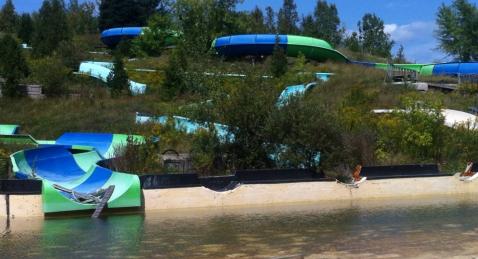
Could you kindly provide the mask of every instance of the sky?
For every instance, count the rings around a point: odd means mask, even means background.
[[[442,3],[449,5],[453,0],[328,0],[328,2],[336,4],[343,26],[350,32],[357,30],[357,23],[365,13],[371,12],[376,14],[384,20],[386,31],[396,43],[393,51],[395,52],[400,44],[404,46],[406,57],[411,61],[421,63],[425,63],[437,61],[448,61],[451,59],[438,49],[438,43],[435,38],[436,23],[435,22],[437,10]],[[277,11],[282,4],[282,0],[244,0],[238,7],[239,10],[252,10],[256,5],[262,8],[270,5]],[[41,6],[42,0],[12,0],[18,13],[36,11]],[[298,8],[299,14],[302,16],[313,12],[316,1],[310,0],[295,0]],[[477,4],[478,0],[468,0],[471,2]],[[0,5],[4,4],[5,0],[0,0]]]

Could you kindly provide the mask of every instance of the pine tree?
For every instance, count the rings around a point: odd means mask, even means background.
[[[250,14],[250,20],[251,22],[249,28],[250,33],[264,33],[267,31],[266,26],[264,23],[264,15],[261,9],[257,6],[256,6]]]
[[[316,35],[313,36],[327,41],[333,45],[338,46],[343,38],[343,32],[344,30],[340,28],[340,19],[338,15],[338,11],[335,4],[329,4],[324,0],[319,0],[316,5],[314,13],[316,29]]]
[[[1,10],[0,11],[0,31],[6,32],[8,33],[12,33],[16,31],[16,27],[18,18],[16,12],[15,13],[15,8],[12,2],[12,0],[6,0],[6,1]]]
[[[276,34],[277,32],[277,28],[275,16],[275,13],[272,7],[271,6],[267,6],[266,8],[266,12],[265,23],[266,29],[268,33]]]
[[[397,64],[403,64],[408,63],[405,56],[403,44],[402,46],[401,44],[394,59],[394,63]]]
[[[308,15],[304,17],[303,16],[301,23],[301,27],[302,35],[306,36],[315,37],[317,36],[317,32],[316,23],[313,16],[312,15]]]
[[[22,96],[23,93],[18,85],[21,79],[25,77],[29,74],[29,69],[26,60],[23,55],[19,43],[9,34],[7,34],[0,39],[0,75],[5,78],[6,81],[4,86],[2,88],[2,95],[10,97],[17,97]]]
[[[391,49],[394,43],[390,38],[390,36],[384,32],[384,24],[383,20],[374,14],[367,13],[363,16],[362,20],[358,22],[360,40],[361,42],[362,50],[367,53],[387,58],[391,56]]]
[[[100,0],[99,9],[100,14],[99,19],[99,29],[103,30],[116,27],[139,26],[145,26],[150,16],[155,12],[157,7],[162,4],[166,0],[140,0],[142,1],[134,0]]]
[[[279,37],[276,37],[276,42],[275,44],[273,53],[271,57],[271,73],[272,73],[274,77],[280,77],[286,73],[288,69],[288,62],[286,54],[284,48],[279,45]]]
[[[89,33],[95,33],[97,30],[97,20],[94,13],[95,13],[96,6],[94,3],[90,2],[79,3],[78,0],[70,0],[67,10],[67,16],[69,24],[70,30],[71,28],[72,33],[79,35]]]
[[[129,81],[128,76],[124,67],[124,63],[120,54],[116,53],[114,56],[113,62],[114,66],[110,74],[107,79],[107,86],[110,88],[112,97],[117,97],[121,96],[125,92],[131,95],[131,92],[129,86]]]
[[[357,32],[353,32],[350,36],[345,39],[344,42],[345,47],[354,52],[360,52],[361,49],[359,37]]]
[[[55,51],[61,42],[70,40],[71,36],[69,28],[63,0],[45,0],[42,5],[35,21],[35,28],[34,35],[32,40],[33,54],[38,57],[41,57],[49,55]]]
[[[294,1],[295,0],[284,0],[282,7],[279,11],[278,16],[278,32],[282,34],[297,34],[298,32],[297,22],[299,21],[297,9],[297,7]]]
[[[32,18],[31,18],[30,14],[26,13],[25,13],[21,15],[17,33],[18,37],[22,40],[22,42],[27,44],[31,44],[32,36],[34,31],[34,27]]]
[[[184,93],[188,90],[186,84],[184,76],[188,66],[186,55],[183,43],[180,43],[174,50],[172,54],[169,56],[168,65],[165,71],[165,79],[162,87],[163,87],[165,94],[162,96],[167,98],[165,99],[170,99],[176,96]]]

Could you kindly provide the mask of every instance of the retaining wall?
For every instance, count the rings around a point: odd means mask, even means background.
[[[179,209],[209,207],[238,206],[248,206],[267,205],[285,203],[299,203],[329,201],[337,201],[367,199],[399,198],[404,197],[413,199],[423,196],[436,196],[466,194],[478,194],[478,182],[466,183],[459,180],[458,176],[444,176],[442,177],[431,177],[375,180],[367,181],[358,188],[351,188],[335,182],[313,182],[266,184],[253,184],[241,185],[235,189],[223,192],[215,192],[203,187],[195,187],[167,189],[143,190],[146,211],[153,210]]]
[[[447,195],[465,195],[478,193],[478,181],[468,183],[460,181],[458,175],[451,176],[390,179],[370,180],[365,182],[358,188],[351,188],[335,182],[306,182],[263,184],[243,184],[231,190],[219,192],[203,187],[166,188],[162,189],[143,189],[145,211],[197,208],[240,206],[255,206],[291,203],[328,202],[354,200],[398,198],[417,199],[421,197],[437,197]],[[11,216],[22,217],[43,216],[41,195],[10,195],[10,210]],[[0,195],[0,217],[6,216],[6,207],[4,195]]]
[[[6,199],[6,195],[1,195],[0,193],[0,217],[7,216],[7,208]]]

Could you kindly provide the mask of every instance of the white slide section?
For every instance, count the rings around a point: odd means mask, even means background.
[[[109,62],[101,62],[85,61],[80,64],[79,73],[88,75],[95,78],[102,80],[103,82],[107,82],[107,79],[111,72],[113,67],[113,64]],[[147,86],[146,84],[139,83],[129,80],[130,89],[133,95],[140,95],[145,93]]]

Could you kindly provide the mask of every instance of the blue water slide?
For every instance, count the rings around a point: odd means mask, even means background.
[[[259,34],[249,34],[247,35],[240,35],[228,36],[217,38],[213,44],[219,55],[226,56],[233,56],[258,55],[272,55],[276,41],[278,38],[278,45],[286,50],[288,40],[287,35]]]
[[[136,123],[139,124],[154,123],[166,125],[170,119],[174,122],[175,129],[183,131],[189,134],[193,134],[198,132],[200,130],[209,130],[208,123],[203,123],[197,122],[185,117],[179,116],[158,116],[156,117],[152,116],[144,115],[137,113],[136,116]],[[224,142],[234,140],[234,135],[230,131],[229,127],[226,125],[218,123],[213,123],[214,128],[219,139]]]
[[[318,83],[313,82],[313,83],[297,85],[289,86],[284,89],[278,99],[276,104],[278,107],[282,107],[286,105],[288,103],[289,99],[293,97],[294,96],[302,95],[306,93],[308,91],[314,88],[317,84]]]
[[[58,183],[67,182],[77,179],[83,176],[85,172],[76,162],[71,151],[71,146],[56,145],[46,146],[24,151],[24,155],[28,166],[21,166],[22,171],[18,172],[21,176],[30,175],[36,178],[44,179]]]
[[[121,40],[126,39],[132,39],[139,36],[143,31],[143,27],[122,27],[120,28],[113,28],[105,30],[101,33],[101,39],[104,44],[110,47],[113,47],[117,45]]]
[[[478,63],[443,63],[441,64],[436,64],[433,69],[433,75],[467,75],[478,74]]]
[[[113,134],[109,133],[65,133],[59,137],[56,141],[56,145],[70,145],[89,146],[95,148],[98,153],[104,156],[108,153],[113,141]]]

